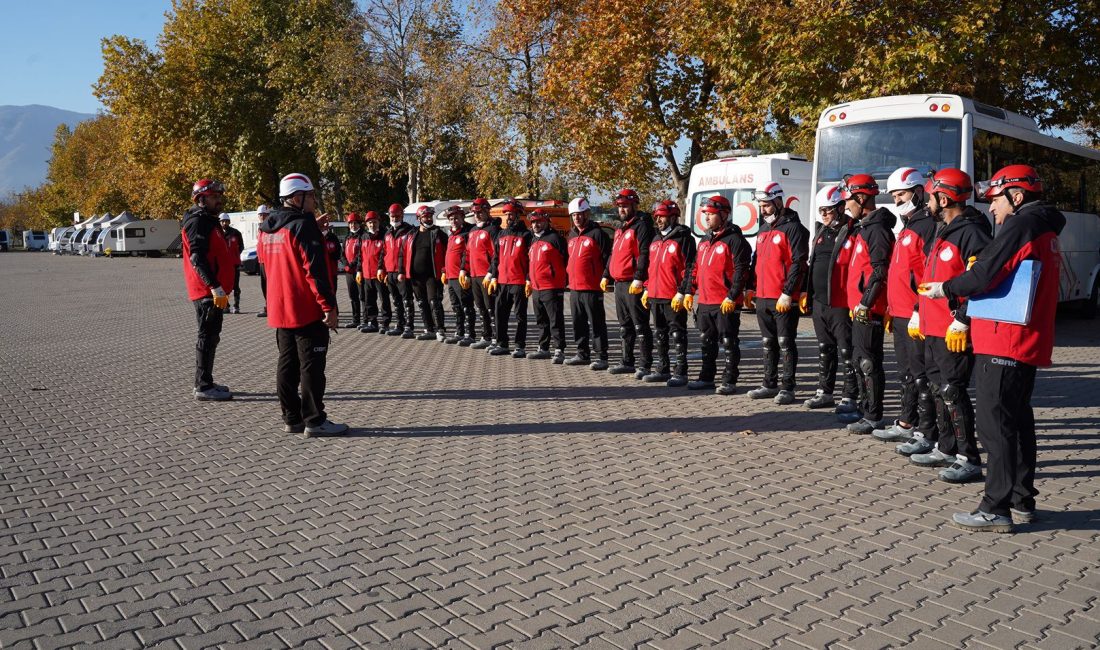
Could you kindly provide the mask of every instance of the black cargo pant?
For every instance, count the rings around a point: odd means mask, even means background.
[[[622,364],[629,366],[635,366],[635,340],[641,337],[640,346],[641,368],[652,369],[653,355],[653,336],[649,321],[648,310],[641,304],[641,294],[629,294],[629,288],[632,281],[615,281],[614,290],[616,313],[620,328],[620,338],[622,342]]]
[[[352,316],[352,323],[357,326],[361,321],[361,305],[363,296],[364,285],[370,281],[366,278],[362,279],[363,284],[356,282],[356,278],[354,273],[349,273],[345,275]]]
[[[985,492],[979,509],[992,514],[1008,516],[1010,508],[1033,510],[1038,492],[1033,485],[1036,468],[1036,435],[1031,399],[1036,376],[1036,367],[1008,358],[978,354],[976,371],[977,397],[977,432],[987,454]]]
[[[471,277],[471,287],[474,304],[481,321],[481,337],[486,340],[493,340],[496,296],[489,294],[487,289],[483,284],[484,276]],[[469,336],[473,337],[476,332],[470,331]]]
[[[214,385],[212,373],[216,351],[220,338],[223,322],[223,310],[214,307],[213,298],[208,297],[192,301],[195,308],[198,327],[196,350],[196,362],[194,386],[197,390],[202,391],[209,389]]]
[[[843,373],[844,384],[842,397],[854,399],[858,397],[857,379],[852,354],[852,325],[847,307],[832,307],[824,303],[814,301],[812,318],[819,351],[818,388],[827,394],[834,394],[838,370]]]
[[[865,419],[875,422],[883,420],[883,404],[885,383],[884,362],[884,348],[885,330],[882,316],[868,314],[869,323],[852,322],[852,333],[856,372],[861,385],[861,410]]]
[[[968,350],[964,353],[953,353],[947,350],[945,339],[940,337],[927,336],[924,343],[927,376],[936,407],[939,436],[937,447],[943,453],[949,455],[963,455],[973,465],[981,465],[975,434],[975,413],[968,391],[974,360],[973,352]]]
[[[515,343],[517,348],[525,348],[527,331],[527,315],[528,299],[525,294],[525,284],[498,284],[498,291],[496,297],[496,312],[495,316],[496,330],[496,341],[498,345],[506,348],[510,345],[509,334],[509,326],[510,314],[514,314],[516,321]]]
[[[656,350],[656,372],[660,374],[671,374],[677,376],[687,376],[687,309],[683,308],[678,312],[671,310],[671,300],[650,298],[648,302],[654,318],[654,338]],[[675,364],[670,366],[670,347],[675,349]]]
[[[901,406],[899,419],[913,427],[924,435],[926,439],[934,442],[938,440],[935,403],[926,372],[925,349],[923,341],[915,340],[908,335],[908,326],[910,319],[895,317],[893,321],[894,349],[899,373]]]
[[[740,308],[729,314],[722,314],[720,305],[712,305],[700,304],[696,316],[701,336],[702,364],[699,379],[703,381],[715,381],[719,343],[723,345],[724,357],[723,371],[720,383],[735,384],[739,377],[739,364],[741,356],[739,344]]]
[[[376,270],[369,280],[364,276],[364,308],[366,320],[379,325],[383,329],[389,329],[393,314],[389,287],[385,279],[378,281]],[[378,306],[379,301],[381,305],[381,311]]]
[[[260,277],[261,291],[265,304],[263,311],[266,311],[266,296],[267,280],[266,275],[265,268],[263,264],[257,264],[258,272]]]
[[[412,290],[424,320],[425,330],[429,332],[445,332],[445,327],[442,301],[443,295],[443,286],[439,279],[433,276],[411,279]],[[413,327],[412,318],[410,318],[408,327]]]
[[[398,281],[399,272],[388,272],[387,277],[387,285],[397,317],[396,324],[397,329],[412,329],[414,317],[413,298],[408,281]]]
[[[471,287],[467,289],[462,288],[460,281],[456,278],[448,278],[447,287],[452,311],[455,315],[456,325],[456,332],[460,338],[473,337],[475,333],[476,320],[474,306],[473,282],[471,279]]]
[[[578,356],[584,359],[590,359],[593,352],[599,360],[608,360],[608,336],[604,306],[604,292],[599,290],[571,290],[570,308],[573,321],[573,334]]]
[[[791,309],[785,313],[779,313],[776,308],[777,299],[757,299],[755,303],[758,326],[761,333],[763,350],[764,370],[763,386],[769,388],[778,388],[789,391],[794,391],[798,356],[796,337],[800,311],[796,300],[792,300]],[[782,359],[782,372],[780,376],[779,365]]]
[[[325,373],[329,340],[329,332],[321,320],[299,328],[276,328],[276,339],[279,352],[276,382],[283,420],[286,424],[316,426],[323,424],[327,418],[323,404],[326,381]]]
[[[239,311],[241,291],[240,284],[241,270],[240,266],[235,267],[234,279],[233,304],[235,310]]]
[[[539,349],[548,351],[552,341],[555,350],[564,351],[566,346],[564,316],[564,290],[560,289],[534,290],[530,299],[533,303],[537,326],[540,328]]]

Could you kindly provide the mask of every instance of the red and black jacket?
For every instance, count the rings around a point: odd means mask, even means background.
[[[364,280],[374,279],[379,270],[384,270],[385,263],[384,259],[385,253],[385,233],[380,230],[372,235],[367,229],[359,232],[359,248],[356,263],[353,267],[354,271],[363,273]]]
[[[601,291],[600,282],[605,275],[612,246],[610,237],[598,224],[590,220],[582,231],[572,228],[568,242],[568,258],[567,271],[570,289],[574,291]]]
[[[931,245],[920,282],[945,282],[964,273],[970,257],[977,255],[987,246],[991,239],[989,222],[986,217],[969,205],[964,212],[950,223],[941,225]],[[956,319],[965,324],[970,324],[965,314],[965,303],[960,299],[930,299],[925,296],[918,296],[918,305],[921,332],[926,336],[944,338],[952,320]]]
[[[430,237],[430,247],[432,251],[432,277],[438,280],[444,269],[447,243],[447,235],[440,227],[432,225],[423,232]],[[403,244],[399,252],[399,265],[406,279],[411,279],[413,250],[415,239],[420,230],[414,227],[411,232],[403,238]]]
[[[605,276],[618,282],[638,280],[643,282],[648,279],[649,261],[649,247],[654,236],[654,231],[651,218],[643,213],[636,213],[631,220],[623,223],[615,232],[612,250]]]
[[[387,273],[402,273],[402,267],[400,260],[401,254],[406,244],[406,238],[415,233],[416,228],[407,223],[403,222],[396,226],[386,231],[384,235],[384,252],[382,264],[379,269]]]
[[[363,238],[365,231],[361,229],[359,232],[349,232],[343,243],[343,249],[344,269],[345,273],[355,273],[361,271],[363,267],[360,264],[361,247]]]
[[[803,289],[808,256],[809,232],[801,223],[795,211],[785,208],[778,216],[775,222],[766,230],[761,230],[756,236],[756,249],[753,256],[752,265],[755,277],[755,288],[757,297],[765,299],[778,299],[782,293],[795,298]]]
[[[181,223],[182,241],[183,272],[189,299],[193,301],[212,297],[211,291],[219,286],[227,293],[233,292],[234,286],[235,267],[239,264],[239,257],[234,261],[224,235],[219,226],[218,216],[198,206],[194,206],[186,211]]]
[[[230,226],[223,230],[223,235],[229,249],[229,253],[237,267],[241,265],[240,256],[244,248],[244,242],[242,232]]]
[[[467,251],[473,226],[463,221],[461,228],[457,231],[452,230],[448,236],[445,260],[445,270],[448,280],[458,280],[460,270],[464,270],[470,275],[470,270],[467,264]]]
[[[888,312],[892,317],[909,319],[917,306],[918,298],[916,288],[924,272],[926,257],[936,234],[936,221],[926,208],[921,208],[907,218],[903,217],[906,226],[898,235],[894,246],[887,279],[887,302]]]
[[[810,255],[805,291],[809,300],[827,306],[847,309],[847,301],[845,281],[851,243],[848,221],[837,222],[828,227],[821,225],[818,229]]]
[[[853,232],[852,249],[847,274],[847,286],[848,308],[853,310],[860,304],[864,305],[874,314],[881,317],[886,314],[887,301],[886,286],[890,258],[895,239],[892,229],[897,220],[892,211],[884,207],[877,209],[861,219]]]
[[[649,248],[650,273],[645,285],[650,299],[671,300],[677,293],[686,294],[691,293],[691,280],[696,260],[697,245],[691,230],[686,226],[679,224],[670,229],[666,236],[657,231]]]
[[[1066,223],[1066,217],[1047,201],[1034,201],[1022,206],[1000,226],[997,235],[983,251],[971,269],[960,276],[945,283],[942,288],[947,296],[955,298],[979,294],[993,289],[1012,273],[1023,260],[1037,260],[1042,264],[1029,324],[1020,325],[977,318],[972,318],[971,335],[975,353],[1013,359],[1034,366],[1049,367],[1054,343],[1054,323],[1060,289],[1061,254],[1058,238]]]
[[[699,243],[692,276],[692,285],[698,304],[719,305],[727,298],[741,305],[743,291],[747,288],[751,278],[752,251],[740,228],[733,224],[727,224],[722,230],[710,234]]]
[[[526,283],[529,264],[529,256],[532,234],[521,220],[517,220],[512,227],[501,230],[497,239],[489,273],[499,284],[522,285]]]
[[[497,238],[501,231],[499,218],[488,219],[484,224],[476,224],[472,226],[464,258],[459,265],[466,269],[471,277],[479,278],[489,274]]]
[[[532,235],[532,241],[529,256],[529,270],[528,275],[533,289],[538,291],[553,290],[564,290],[567,283],[566,272],[568,257],[567,245],[565,239],[556,231],[549,229],[540,236]]]
[[[327,252],[325,239],[316,223],[314,215],[291,207],[277,207],[261,225],[263,256],[267,278],[267,301],[268,323],[270,327],[293,329],[312,324],[324,318],[324,313],[338,308],[332,280],[335,265]]]

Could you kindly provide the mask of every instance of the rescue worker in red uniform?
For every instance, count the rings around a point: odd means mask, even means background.
[[[752,254],[750,246],[737,225],[730,223],[731,205],[726,196],[714,195],[703,203],[700,209],[705,216],[708,233],[699,244],[693,273],[692,290],[697,300],[689,292],[683,300],[688,310],[698,301],[697,324],[701,333],[702,362],[699,378],[689,383],[688,388],[694,390],[713,388],[717,368],[716,359],[720,340],[725,353],[721,384],[714,389],[717,395],[733,395],[739,375],[740,349],[739,333],[741,300],[752,274]]]
[[[652,314],[657,367],[643,378],[643,382],[664,383],[672,388],[687,385],[687,309],[684,305],[685,299],[693,293],[691,285],[696,257],[696,241],[689,228],[679,223],[681,213],[678,204],[672,200],[664,200],[654,209],[655,235],[649,250],[650,269],[642,301]],[[676,367],[670,366],[670,341],[676,350]]]
[[[919,326],[918,338],[923,338],[927,374],[937,410],[939,439],[928,453],[909,455],[913,464],[929,467],[947,467],[939,473],[941,480],[952,483],[975,481],[981,479],[981,465],[974,428],[974,411],[968,391],[973,365],[973,353],[968,341],[969,320],[964,301],[920,296],[918,300]],[[989,223],[985,216],[966,203],[974,190],[969,175],[956,168],[938,171],[929,182],[929,208],[934,217],[942,223],[930,248],[921,282],[943,282],[962,274],[969,260],[981,252],[991,240]]]
[[[511,354],[513,358],[526,358],[527,306],[526,286],[532,236],[522,220],[523,206],[513,199],[508,199],[503,206],[505,217],[505,227],[498,235],[489,272],[483,279],[489,294],[496,294],[496,336],[495,345],[487,349],[492,356],[501,356]],[[509,327],[509,312],[513,312],[516,319],[515,351],[510,350]]]
[[[336,291],[338,274],[341,269],[343,252],[341,243],[338,236],[331,229],[330,224],[327,218],[318,218],[318,225],[322,232],[325,249],[330,261],[329,269],[331,282],[334,291]],[[348,276],[348,281],[354,283],[354,276]]]
[[[447,241],[444,270],[440,279],[446,288],[450,298],[451,308],[456,320],[456,330],[454,335],[445,339],[445,343],[468,347],[474,342],[473,337],[476,331],[476,320],[470,276],[465,266],[472,225],[466,222],[464,210],[456,205],[448,208],[445,214],[451,226]]]
[[[639,198],[635,190],[626,188],[620,191],[614,200],[622,224],[615,233],[610,260],[601,286],[606,292],[609,282],[614,282],[615,305],[622,344],[622,357],[620,363],[608,369],[611,374],[633,374],[639,380],[652,372],[652,357],[653,337],[649,322],[649,313],[642,304],[641,298],[649,270],[649,247],[653,238],[653,227],[649,216],[641,213],[637,209]],[[640,336],[641,368],[635,368],[635,341]]]
[[[762,337],[764,361],[764,379],[761,386],[748,392],[751,399],[773,399],[777,405],[793,404],[798,353],[796,339],[801,295],[804,288],[809,246],[809,232],[801,223],[797,213],[784,205],[785,193],[779,183],[771,182],[755,191],[754,195],[764,223],[756,238],[756,248],[753,258],[755,290],[748,293],[749,300],[747,306],[756,306],[757,321]],[[783,373],[778,372],[781,357]]]
[[[976,356],[977,433],[987,454],[985,490],[979,506],[972,513],[955,513],[952,522],[968,531],[1012,532],[1014,523],[1025,524],[1036,521],[1034,476],[1036,468],[1036,443],[1034,417],[1031,401],[1037,368],[1050,366],[1054,340],[1055,315],[1059,293],[1061,258],[1058,237],[1067,222],[1065,216],[1043,197],[1043,184],[1036,170],[1028,165],[1010,165],[998,171],[983,191],[998,227],[997,234],[968,271],[944,283],[928,282],[919,289],[927,297],[955,300],[992,291],[1019,270],[1022,262],[1033,259],[1040,267],[1030,320],[1025,325],[973,317],[970,331]]]
[[[356,278],[362,288],[362,306],[364,318],[360,329],[360,333],[376,333],[385,334],[389,327],[392,312],[389,292],[383,275],[382,279],[378,279],[378,271],[384,268],[384,258],[385,246],[384,233],[380,226],[380,217],[376,211],[368,211],[363,218],[366,228],[360,235],[360,242],[356,272]],[[379,320],[379,301],[381,301],[381,324]]]
[[[884,361],[884,343],[886,328],[890,326],[887,305],[886,285],[890,258],[896,240],[892,229],[897,220],[893,213],[886,207],[875,209],[875,198],[879,193],[877,182],[868,174],[856,174],[846,179],[842,192],[846,210],[857,221],[853,234],[853,245],[846,278],[848,302],[852,314],[853,344],[857,376],[862,386],[861,391],[860,419],[847,425],[848,432],[864,435],[886,426],[883,410],[885,384]]]
[[[235,264],[233,288],[233,305],[225,310],[228,313],[240,313],[240,298],[241,294],[240,281],[241,266],[240,255],[244,248],[243,236],[241,232],[230,225],[230,218],[228,214],[222,213],[219,218],[221,229],[229,249],[229,253]]]
[[[277,369],[277,389],[286,433],[305,433],[307,437],[341,435],[347,432],[348,426],[329,421],[323,403],[326,381],[325,371],[330,332],[338,327],[338,309],[333,279],[336,268],[314,214],[316,203],[314,186],[307,176],[295,173],[281,179],[279,193],[281,204],[259,228],[265,235],[263,239],[264,258],[270,280],[268,325],[275,328],[279,354]]]
[[[843,202],[839,186],[831,185],[821,189],[816,197],[819,224],[809,259],[806,288],[799,305],[801,312],[812,317],[819,350],[818,387],[814,396],[804,402],[804,406],[811,409],[834,407],[854,409],[858,393],[855,372],[852,361],[851,322],[848,311],[845,281],[850,250],[849,221],[843,213]],[[834,396],[838,370],[843,373],[843,396],[838,405]]]
[[[565,360],[564,292],[566,285],[566,273],[568,254],[566,240],[550,227],[550,214],[541,209],[535,209],[529,216],[532,234],[526,295],[533,303],[537,326],[540,330],[538,350],[527,356],[531,360],[552,359],[554,364],[562,364]],[[549,350],[552,343],[553,353]]]
[[[223,314],[229,303],[228,293],[234,290],[235,264],[217,218],[224,203],[224,187],[219,181],[202,179],[194,183],[192,191],[193,206],[185,212],[181,223],[182,241],[183,273],[188,295],[195,308],[198,328],[193,396],[198,401],[223,401],[233,399],[228,387],[213,382],[212,371],[223,322]]]
[[[256,258],[257,256],[257,268],[260,279],[261,291],[264,300],[264,304],[260,311],[257,313],[257,317],[267,317],[266,306],[267,285],[266,274],[261,253],[262,247],[261,243],[263,234],[262,231],[257,231]],[[270,214],[270,210],[266,204],[261,204],[257,209],[257,220],[262,224]]]
[[[444,272],[447,236],[440,228],[434,225],[434,208],[425,205],[418,208],[417,213],[419,228],[405,238],[405,244],[401,252],[401,274],[398,279],[409,282],[423,318],[425,330],[415,338],[422,341],[435,340],[443,342],[446,338],[442,301],[443,287],[440,279]],[[413,318],[407,322],[407,333],[414,328]]]
[[[500,219],[490,217],[490,204],[485,198],[479,197],[472,202],[471,209],[475,222],[469,234],[464,258],[461,262],[460,278],[466,276],[470,278],[474,304],[481,322],[481,339],[469,346],[473,349],[486,349],[492,346],[496,297],[488,293],[487,284],[483,282],[490,269],[497,238],[500,232]],[[472,337],[476,335],[476,331],[470,331],[467,336]]]
[[[923,177],[916,168],[902,167],[893,172],[887,182],[887,191],[891,195],[904,226],[895,241],[887,278],[887,312],[892,321],[894,348],[900,383],[901,412],[892,425],[874,430],[871,434],[877,439],[888,442],[900,442],[896,449],[904,455],[927,453],[938,439],[935,401],[927,378],[923,344],[909,333],[918,332],[920,319],[916,288],[924,272],[926,255],[935,237],[936,221],[928,209]]]
[[[409,282],[404,278],[400,258],[408,240],[417,229],[404,221],[403,207],[395,202],[388,210],[390,226],[384,236],[384,247],[383,266],[378,270],[376,278],[380,281],[385,280],[396,314],[396,323],[394,328],[387,331],[386,335],[399,336],[406,339],[414,339],[413,324],[415,313],[413,302],[413,296]],[[388,321],[388,317],[384,314],[382,319]]]
[[[362,276],[360,272],[360,249],[363,235],[361,218],[356,212],[350,212],[345,216],[349,231],[343,243],[343,269],[346,275],[347,290],[351,307],[352,317],[351,322],[343,326],[347,328],[358,328],[362,322],[361,308],[363,296]]]
[[[588,365],[592,370],[601,371],[608,369],[608,337],[604,307],[604,276],[611,253],[612,245],[610,238],[598,224],[591,219],[591,209],[586,198],[581,197],[572,199],[568,208],[573,226],[568,241],[568,262],[567,270],[576,354],[565,361],[565,365],[574,366]]]

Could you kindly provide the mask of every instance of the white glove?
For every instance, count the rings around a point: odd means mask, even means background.
[[[947,298],[943,290],[943,282],[929,282],[927,283],[923,283],[918,286],[918,293],[923,296],[930,299],[940,299]]]
[[[211,289],[212,296],[215,298],[225,298],[227,295],[223,288],[220,286]]]
[[[792,301],[791,297],[784,293],[779,296],[776,305],[776,310],[781,313],[784,313],[790,310]]]

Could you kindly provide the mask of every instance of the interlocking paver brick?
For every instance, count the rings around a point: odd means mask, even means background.
[[[80,259],[44,255],[0,254],[0,280],[9,309],[0,310],[0,408],[9,414],[0,425],[0,647],[96,642],[113,647],[464,647],[687,647],[959,645],[978,647],[1089,647],[1100,634],[1098,608],[1100,415],[1100,332],[1089,323],[1059,316],[1055,367],[1040,371],[1035,397],[1039,436],[1040,522],[1011,536],[970,535],[948,525],[946,516],[975,506],[981,486],[947,486],[867,437],[839,435],[830,414],[668,389],[587,370],[489,357],[468,349],[343,331],[332,339],[327,408],[356,429],[350,438],[309,440],[281,432],[273,393],[274,343],[262,319],[227,314],[215,373],[238,393],[231,404],[198,404],[188,397],[194,322],[179,279],[180,260]],[[761,381],[759,345],[753,316],[744,314],[742,385]],[[800,325],[799,398],[814,384],[816,351],[808,319]],[[246,312],[260,304],[256,277],[243,278]],[[83,346],[77,337],[95,332],[104,341]],[[887,412],[897,412],[897,394],[889,386]]]

